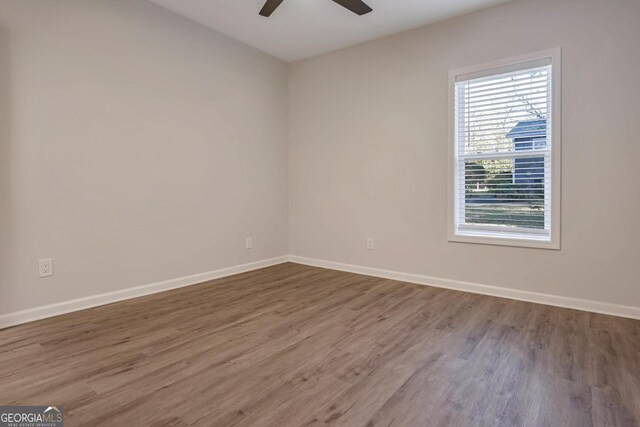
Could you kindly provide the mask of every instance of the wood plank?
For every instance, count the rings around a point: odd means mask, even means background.
[[[196,285],[0,330],[0,404],[54,404],[65,407],[67,425],[104,425],[337,426],[417,425],[640,426],[640,321],[427,287],[288,263]]]

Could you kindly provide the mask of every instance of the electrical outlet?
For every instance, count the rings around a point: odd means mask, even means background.
[[[368,238],[367,241],[367,249],[370,250],[374,250],[375,248],[375,242],[373,238]]]
[[[252,241],[252,237],[247,237],[246,240],[246,249],[252,249],[253,245]]]
[[[39,260],[39,276],[40,278],[52,276],[53,274],[53,263],[52,259],[43,259]]]

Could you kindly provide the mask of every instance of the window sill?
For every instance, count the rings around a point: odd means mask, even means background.
[[[539,238],[528,238],[509,236],[508,235],[500,236],[495,233],[488,233],[484,234],[478,233],[454,233],[449,236],[448,241],[456,243],[464,243],[492,245],[518,247],[554,250],[560,250],[560,245],[559,241],[548,240]]]

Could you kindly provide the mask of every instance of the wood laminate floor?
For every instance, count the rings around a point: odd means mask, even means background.
[[[590,426],[636,426],[640,419],[640,321],[421,286],[293,264],[281,265],[189,287],[10,328],[0,331],[0,404],[64,405],[67,426],[144,426],[148,425],[259,426]]]

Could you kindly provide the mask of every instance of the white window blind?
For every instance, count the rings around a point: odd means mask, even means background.
[[[552,241],[552,152],[552,122],[553,116],[552,63],[549,59],[518,66],[505,67],[497,71],[476,73],[455,77],[454,197],[453,210],[455,235],[542,241]]]

